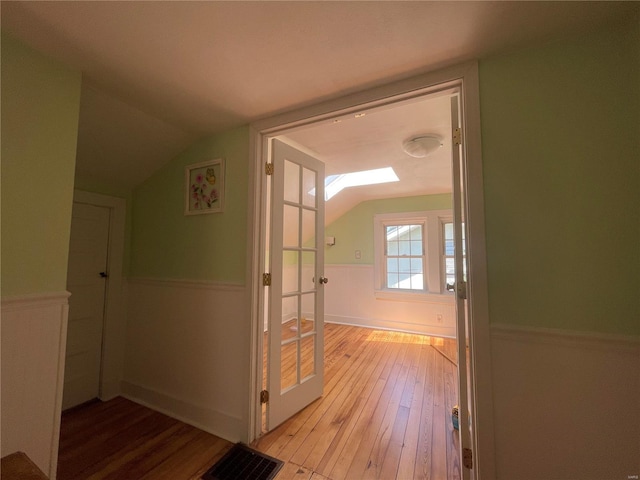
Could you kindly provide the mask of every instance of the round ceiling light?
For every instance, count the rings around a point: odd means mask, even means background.
[[[403,151],[409,155],[416,158],[424,158],[442,146],[442,138],[437,135],[427,134],[412,137],[404,141],[402,145]]]

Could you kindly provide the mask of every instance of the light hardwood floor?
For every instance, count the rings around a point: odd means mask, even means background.
[[[253,447],[286,462],[277,480],[295,479],[316,480],[333,479],[459,479],[458,439],[450,420],[451,407],[457,402],[457,375],[455,365],[430,344],[436,344],[449,352],[456,350],[439,339],[422,336],[327,324],[325,336],[325,389],[323,397],[273,431],[254,442]],[[64,413],[62,420],[58,475],[59,480],[94,479],[144,480],[151,479],[196,480],[232,446],[229,442],[122,398],[106,402],[98,402]]]
[[[254,448],[301,468],[301,472],[310,473],[313,479],[454,479],[460,477],[460,464],[458,456],[458,437],[451,424],[451,409],[457,402],[457,372],[455,364],[455,341],[418,335],[325,324],[325,385],[323,397],[253,444]]]

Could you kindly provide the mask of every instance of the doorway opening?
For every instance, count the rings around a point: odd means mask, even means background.
[[[74,190],[74,217],[77,213],[81,218],[72,220],[72,236],[69,259],[68,287],[71,292],[69,324],[67,335],[66,355],[72,359],[66,363],[63,409],[67,409],[97,397],[104,401],[109,400],[119,395],[122,367],[124,360],[124,338],[126,330],[125,317],[123,313],[123,296],[122,281],[126,204],[125,199],[78,190]]]
[[[457,122],[465,123],[464,110],[470,106],[464,101],[463,80],[430,83],[423,78],[423,87],[406,90],[407,84],[392,86],[393,94],[381,95],[379,91],[371,93],[369,102],[354,102],[348,98],[342,102],[343,108],[336,108],[336,104],[328,105],[326,113],[310,115],[309,111],[286,115],[256,127],[256,145],[261,171],[271,162],[273,140],[282,141],[304,153],[319,158],[328,169],[324,185],[328,190],[347,174],[395,166],[376,164],[372,159],[398,157],[398,153],[389,153],[389,142],[383,138],[386,132],[396,130],[395,148],[399,150],[403,139],[425,133],[433,134],[442,139],[442,148],[451,150],[446,154],[446,168],[441,168],[438,175],[437,162],[415,163],[403,153],[395,167],[400,173],[397,177],[411,178],[415,189],[402,191],[397,185],[367,187],[346,185],[330,199],[325,194],[328,228],[326,234],[319,230],[324,254],[340,259],[334,263],[324,262],[317,275],[330,281],[323,289],[329,299],[330,291],[344,293],[346,284],[369,290],[369,300],[378,306],[384,303],[391,313],[400,301],[419,308],[429,305],[436,309],[425,315],[404,312],[391,320],[374,315],[346,314],[335,306],[341,303],[361,304],[351,294],[342,299],[331,298],[327,312],[331,322],[365,326],[382,330],[397,330],[443,337],[455,337],[456,331],[463,332],[457,343],[457,352],[462,351],[460,366],[465,384],[460,396],[462,424],[471,426],[476,417],[474,398],[477,394],[474,382],[474,359],[471,348],[474,326],[468,326],[470,318],[458,313],[461,304],[457,299],[461,292],[448,293],[448,273],[455,275],[447,260],[452,255],[443,248],[448,240],[444,234],[455,221],[465,226],[455,234],[475,242],[473,233],[484,228],[476,225],[481,219],[473,209],[465,210],[470,205],[468,193],[459,189],[460,185],[467,187],[469,171],[465,162],[470,148],[466,144],[462,157],[451,152],[463,142],[455,142]],[[403,259],[382,257],[380,272],[373,275],[378,281],[362,281],[355,278],[359,273],[335,273],[346,268],[340,260],[348,254],[353,260],[370,261],[377,254],[368,245],[358,248],[349,243],[348,232],[344,229],[331,230],[331,225],[348,216],[353,209],[371,202],[395,203],[397,198],[413,206],[408,210],[393,206],[390,212],[427,212],[426,217],[418,222],[395,221],[385,227],[389,235],[403,230],[412,231],[418,236],[408,240],[423,240],[416,225],[424,225],[424,238],[428,231],[433,237],[430,242],[423,241],[424,248],[420,258],[409,258],[411,263],[423,265],[407,272],[403,269],[393,270],[389,265]],[[281,345],[273,342],[262,343],[267,329],[267,336],[281,328],[282,320],[274,324],[270,314],[274,297],[270,293],[271,286],[256,285],[259,300],[252,306],[255,316],[254,367],[255,381],[252,387],[255,394],[265,391],[271,397],[273,388],[268,381],[271,361],[266,344]],[[267,252],[277,251],[281,246],[271,244],[272,199],[279,193],[265,178],[259,176],[261,185],[257,193],[255,218],[260,226],[254,247],[254,271],[263,273],[284,268],[281,264],[275,265]],[[474,312],[474,319],[482,317],[482,287],[471,289],[475,279],[484,274],[483,268],[476,276],[475,266],[482,267],[483,251],[467,271],[464,286],[481,300],[470,295],[471,303],[480,306]],[[265,426],[272,430],[276,425],[263,420],[263,414],[269,416],[269,402],[253,408],[249,440],[259,437]],[[463,448],[473,449],[472,441],[478,437],[478,431],[474,427],[462,441]],[[441,121],[428,126],[428,111],[441,111]],[[461,120],[454,118],[453,98],[460,101]],[[406,279],[424,288],[417,292],[408,291]],[[463,171],[451,169],[457,158],[462,162]],[[426,205],[424,197],[439,196],[434,204]],[[337,134],[337,128],[348,123],[347,134]],[[457,215],[454,208],[456,187],[459,195]],[[457,253],[457,259],[467,264],[466,254]],[[429,175],[419,177],[417,171],[427,168]],[[411,121],[413,109],[422,122]],[[362,323],[366,318],[375,320],[370,326]],[[357,211],[347,223],[362,216]],[[338,245],[347,246],[341,253]],[[429,181],[431,190],[423,188]],[[333,276],[327,273],[329,269],[335,270]],[[463,280],[461,272],[455,278]],[[440,110],[433,106],[442,103]],[[470,478],[468,471],[462,478]],[[480,240],[480,251],[485,248]],[[463,308],[467,314],[466,301]]]

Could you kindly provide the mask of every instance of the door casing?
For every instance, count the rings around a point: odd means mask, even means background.
[[[474,472],[477,479],[495,478],[495,467],[490,339],[488,304],[486,252],[484,221],[484,203],[481,150],[478,63],[474,61],[403,80],[304,108],[281,114],[250,125],[250,147],[251,157],[249,169],[250,199],[250,212],[248,220],[248,233],[251,240],[247,270],[251,315],[250,397],[248,401],[248,424],[247,441],[252,442],[261,433],[261,412],[259,397],[261,388],[264,288],[261,283],[264,264],[267,226],[266,209],[266,196],[267,188],[264,167],[269,158],[269,139],[293,129],[365,109],[387,106],[455,88],[460,92],[465,155],[467,224],[468,233],[469,283],[473,285],[469,298],[471,334],[475,348],[472,353],[474,379],[473,384],[475,431]]]

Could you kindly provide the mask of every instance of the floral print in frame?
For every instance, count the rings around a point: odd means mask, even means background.
[[[186,194],[185,215],[189,215],[220,212],[223,212],[224,196],[224,159],[216,159],[209,161],[187,166],[185,170],[186,184]]]

